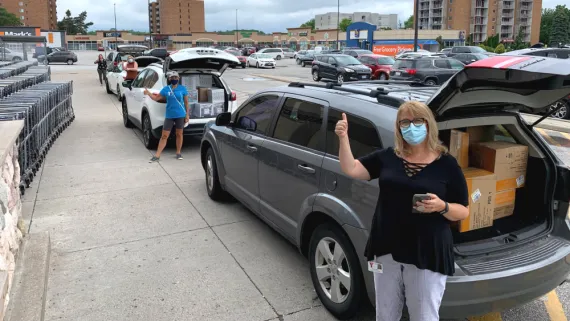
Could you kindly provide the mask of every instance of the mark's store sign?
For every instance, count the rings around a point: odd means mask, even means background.
[[[0,27],[0,35],[15,36],[41,36],[41,32],[40,28],[26,27]]]

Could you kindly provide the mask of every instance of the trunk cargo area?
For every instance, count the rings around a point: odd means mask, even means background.
[[[220,79],[215,75],[208,73],[185,73],[180,75],[181,84],[187,88],[188,92],[188,98],[191,111],[190,119],[196,119],[215,118],[218,114],[227,111],[227,99],[228,95],[222,84]]]
[[[552,219],[552,201],[548,196],[551,189],[551,161],[531,132],[518,122],[517,117],[505,115],[498,117],[481,117],[448,121],[440,125],[440,138],[445,145],[450,148],[450,154],[455,157],[462,168],[468,185],[470,217],[463,221],[454,223],[452,227],[456,254],[464,256],[482,254],[511,247],[533,239],[548,232]]]

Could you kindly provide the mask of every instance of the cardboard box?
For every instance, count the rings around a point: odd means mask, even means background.
[[[207,94],[209,103],[221,103],[225,102],[225,91],[224,89],[212,88],[208,88]]]
[[[224,112],[224,103],[213,103],[212,106],[213,116],[217,116],[219,114]]]
[[[203,74],[199,75],[199,86],[202,87],[211,87],[213,86],[213,82],[212,75],[201,75]]]
[[[494,220],[506,217],[512,215],[514,212],[516,192],[516,189],[508,189],[510,190],[500,191],[496,192],[495,199]]]
[[[462,170],[467,183],[469,199],[469,216],[460,222],[459,227],[459,232],[465,232],[487,227],[492,226],[493,221],[496,187],[496,176],[491,172],[476,168],[469,167]]]
[[[208,89],[210,88],[203,87],[199,87],[197,88],[198,94],[198,101],[202,103],[203,102],[207,102],[208,100]]]
[[[191,118],[207,118],[214,117],[212,110],[212,104],[208,103],[193,103],[191,109],[192,107],[191,114]]]
[[[494,141],[495,135],[495,125],[489,125],[487,126],[481,126],[469,127],[465,130],[469,135],[469,144],[472,145],[476,143],[483,142],[487,142]]]
[[[181,84],[186,87],[188,91],[193,90],[194,90],[199,86],[200,82],[200,80],[199,75],[182,75],[181,78]]]
[[[189,104],[190,104],[198,102],[198,91],[195,89],[192,90],[188,89],[188,100]]]
[[[471,158],[470,160],[471,166],[481,168],[491,172],[495,173],[497,181],[496,186],[497,191],[502,191],[517,188],[524,186],[528,157],[528,147],[508,142],[498,141],[493,142],[488,142],[478,143],[471,146]]]
[[[461,168],[467,168],[469,165],[469,134],[458,130],[450,130],[449,154],[456,159],[458,163]]]

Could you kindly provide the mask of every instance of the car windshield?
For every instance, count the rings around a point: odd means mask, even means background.
[[[261,54],[257,55],[257,58],[266,59],[270,59],[271,57],[270,55],[266,54]]]
[[[478,53],[474,53],[476,54],[472,54],[476,57],[481,60],[481,59],[485,59],[489,57],[489,56],[484,54]]]
[[[355,58],[351,56],[342,56],[338,55],[340,56],[335,56],[335,58],[337,61],[339,65],[359,65],[362,63]]]
[[[306,51],[306,54],[313,54],[316,52],[313,50],[310,50]]]
[[[357,54],[361,55],[368,54],[372,54],[374,53],[368,50],[354,50]]]
[[[393,65],[395,61],[393,58],[389,57],[381,57],[377,59],[377,63],[380,65]]]
[[[236,51],[227,51],[230,53],[235,56],[241,56],[241,53]]]
[[[487,51],[483,49],[484,48],[478,47],[471,47],[471,52],[476,53],[484,53]]]

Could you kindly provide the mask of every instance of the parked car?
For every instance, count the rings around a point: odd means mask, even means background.
[[[306,50],[304,54],[300,55],[297,56],[296,61],[297,64],[303,66],[301,67],[305,67],[307,65],[311,65],[312,63],[315,59],[315,52],[312,50]]]
[[[240,63],[236,65],[233,65],[232,68],[234,68],[238,66],[239,65],[241,65],[242,68],[246,68],[246,65],[247,57],[243,56],[240,51],[235,51],[227,50],[225,51],[237,57]]]
[[[355,58],[351,56],[342,54],[329,54],[325,55],[318,55],[313,62],[312,71],[313,81],[319,81],[324,78],[334,80],[338,83],[343,83],[347,81],[369,80],[371,76],[371,69],[367,67]]]
[[[294,56],[294,60],[295,59],[300,55],[305,55],[307,52],[307,50],[300,50],[296,52]]]
[[[260,50],[256,53],[262,54],[266,54],[270,56],[272,58],[276,60],[281,60],[284,56],[285,58],[285,54],[281,48],[265,48]]]
[[[19,52],[8,48],[0,48],[0,61],[20,61],[24,60],[24,54],[23,52]]]
[[[105,51],[105,48],[102,46],[98,46],[98,49],[96,50],[101,51]]]
[[[453,56],[453,59],[455,59],[461,62],[466,65],[484,59],[488,58],[490,56],[489,54],[479,53],[461,53],[463,54],[458,54]]]
[[[292,49],[288,48],[281,48],[283,51],[285,59],[286,58],[295,58],[296,51]]]
[[[223,72],[230,66],[240,62],[234,55],[216,49],[200,48],[188,48],[177,51],[166,58],[163,64],[152,64],[143,69],[132,83],[122,82],[123,88],[122,110],[124,126],[128,128],[137,127],[143,131],[143,144],[149,149],[155,149],[160,138],[165,117],[165,103],[155,101],[144,95],[144,88],[148,88],[151,93],[156,94],[168,83],[165,75],[167,71],[176,71],[180,74],[181,84],[186,86],[190,91],[196,88],[190,88],[190,83],[186,83],[188,77],[199,76],[201,86],[204,77],[210,76],[212,88],[222,89],[226,92],[223,112],[233,112],[236,108],[236,95],[222,77]],[[215,116],[206,116],[202,117],[192,116],[189,124],[184,130],[184,136],[202,136],[204,129],[204,125],[209,121],[215,119]]]
[[[241,49],[242,53],[242,56],[248,56],[256,52],[256,48],[254,47],[245,47]]]
[[[340,320],[352,317],[368,299],[375,304],[373,273],[369,273],[364,252],[379,191],[378,182],[351,179],[341,171],[338,158],[339,142],[334,129],[343,112],[347,114],[353,157],[361,157],[381,148],[394,147],[394,124],[399,106],[408,99],[423,101],[430,107],[439,125],[440,135],[450,130],[476,126],[491,126],[491,140],[503,140],[528,146],[529,152],[525,185],[517,189],[513,215],[495,220],[491,226],[464,233],[449,232],[454,241],[455,274],[448,279],[440,311],[441,318],[457,319],[509,309],[541,297],[564,282],[570,270],[570,219],[568,215],[570,194],[570,171],[532,127],[523,120],[517,107],[540,108],[568,94],[568,84],[562,81],[570,76],[570,61],[531,57],[521,63],[497,65],[501,62],[493,57],[467,66],[441,88],[420,88],[404,85],[383,85],[383,91],[378,91],[376,83],[362,83],[335,85],[293,83],[286,87],[271,88],[254,94],[232,114],[224,113],[206,126],[200,149],[207,193],[214,202],[232,196],[296,246],[307,259],[313,286],[324,307]],[[491,85],[487,80],[490,74],[495,76]],[[513,88],[527,88],[520,92]]]
[[[395,57],[396,59],[403,58],[410,58],[416,56],[428,56],[432,54],[432,52],[422,49],[418,49],[417,51],[411,50],[403,50],[397,53]]]
[[[123,88],[121,84],[125,80],[126,74],[123,63],[119,63],[119,64],[106,72],[105,81],[106,92],[109,94],[115,94],[120,102],[123,97]],[[146,67],[154,63],[163,64],[163,59],[157,57],[151,56],[140,56],[135,58],[135,60],[137,63],[139,72]]]
[[[350,49],[348,50],[343,50],[342,53],[346,55],[349,55],[355,58],[358,58],[363,55],[367,55],[374,54],[373,52],[369,50],[359,49]]]
[[[78,59],[77,55],[73,52],[69,51],[55,51],[45,56],[44,61],[48,63],[46,64],[57,63],[65,63],[69,65],[75,64],[78,60]]]
[[[152,48],[154,49],[147,50],[142,53],[142,55],[147,56],[152,56],[164,59],[168,56],[168,52],[166,48]]]
[[[418,82],[433,86],[442,84],[464,67],[462,63],[454,59],[447,58],[427,57],[421,57],[423,58],[409,59],[396,59],[391,71],[390,72],[390,79],[395,80],[402,80]]]
[[[148,50],[148,46],[138,45],[119,45],[116,51],[112,51],[108,54],[106,59],[107,61],[107,65],[108,69],[119,64],[121,62],[126,61],[129,55],[136,57],[142,55],[144,51]]]
[[[371,55],[362,55],[358,60],[366,66],[369,67],[372,71],[371,75],[371,79],[385,80],[389,79],[390,72],[393,65],[395,61],[392,57],[381,55],[373,54]]]
[[[321,54],[342,54],[342,51],[340,50],[336,50],[332,49],[334,50],[322,50],[322,51],[318,53]]]
[[[451,50],[451,48],[444,48],[442,49],[441,49],[439,53],[441,53],[447,55],[447,52],[448,54]]]
[[[248,57],[247,58],[246,63],[247,67],[253,67],[257,68],[266,67],[274,68],[276,67],[276,63],[272,56],[268,54],[265,54],[260,51],[256,53],[252,54]]]
[[[566,59],[570,58],[570,48],[526,48],[528,49],[517,50],[508,53],[511,55],[519,55],[544,57],[548,57],[562,59]],[[570,96],[568,96],[563,98],[549,106],[547,111],[556,110],[551,116],[552,117],[562,119],[570,119]]]
[[[465,53],[479,53],[484,54],[488,52],[482,48],[478,46],[455,46],[453,47],[452,47],[450,52],[446,53],[448,57],[452,57],[458,54]]]

